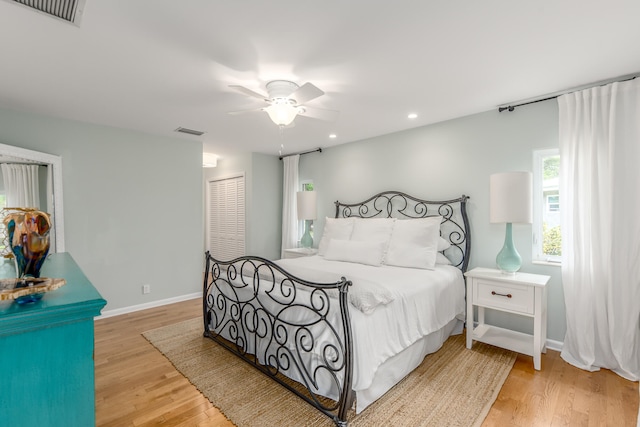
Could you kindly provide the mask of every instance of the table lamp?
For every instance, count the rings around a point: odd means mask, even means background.
[[[316,191],[301,191],[297,193],[297,210],[298,220],[305,220],[305,230],[300,242],[303,248],[311,248],[313,245],[313,239],[310,233],[311,222],[316,218]]]
[[[505,274],[515,274],[521,267],[522,259],[515,247],[512,235],[512,223],[532,223],[532,174],[528,172],[504,172],[490,175],[490,223],[506,223],[506,231],[504,245],[496,258],[496,263],[499,269]]]

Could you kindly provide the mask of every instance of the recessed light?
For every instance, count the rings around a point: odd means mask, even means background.
[[[408,118],[410,119],[414,119],[418,117],[419,116],[415,113],[410,113],[409,115],[408,113]]]
[[[329,138],[333,139],[337,138],[337,135],[335,134],[331,134],[330,133]]]

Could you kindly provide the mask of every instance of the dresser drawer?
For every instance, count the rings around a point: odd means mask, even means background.
[[[534,314],[534,288],[530,286],[496,282],[477,279],[475,282],[473,300],[474,298],[474,304],[486,307],[532,315]]]

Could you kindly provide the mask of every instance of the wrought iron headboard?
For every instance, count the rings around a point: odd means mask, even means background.
[[[442,216],[441,231],[441,236],[451,243],[451,247],[443,253],[451,260],[452,264],[461,269],[463,273],[467,270],[471,245],[471,239],[469,222],[466,210],[466,203],[470,196],[462,195],[460,198],[442,201],[430,201],[417,198],[398,191],[384,191],[364,201],[351,204],[343,203],[339,201],[335,201],[336,209],[335,218],[344,217],[414,219],[435,216]]]

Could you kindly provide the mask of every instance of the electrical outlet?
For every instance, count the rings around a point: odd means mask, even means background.
[[[142,293],[145,294],[149,294],[151,291],[151,285],[149,284],[144,284],[142,287]]]

